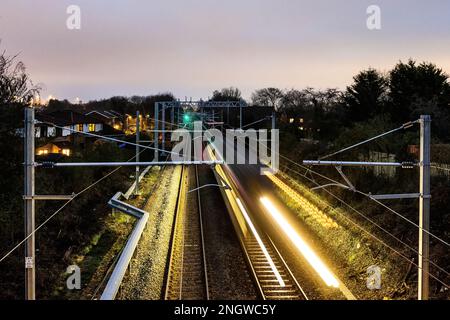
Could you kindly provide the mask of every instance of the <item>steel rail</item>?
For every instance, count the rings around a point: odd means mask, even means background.
[[[171,279],[174,266],[174,254],[176,247],[176,243],[175,243],[178,230],[178,225],[180,217],[179,213],[181,205],[180,205],[185,179],[184,177],[186,168],[182,166],[179,185],[175,211],[172,228],[172,233],[169,244],[170,248],[167,266],[167,270],[165,282],[164,300],[168,300],[170,296],[171,284]],[[178,298],[181,298],[180,294]],[[183,254],[181,252],[181,257]],[[182,281],[182,278],[179,280]],[[181,292],[178,293],[181,294]]]
[[[245,259],[247,266],[250,270],[251,277],[256,287],[259,296],[264,300],[266,300],[261,284],[257,280],[257,275],[252,263],[244,241],[244,236],[237,220],[234,214],[233,215],[234,210],[232,206],[230,201],[229,201],[224,188],[219,188],[223,198],[230,218],[235,231]],[[223,179],[216,170],[213,170],[213,173],[216,179],[219,183],[223,181]],[[229,189],[232,190],[232,188]]]
[[[188,201],[188,193],[186,189],[191,182],[189,181],[194,181],[195,185],[199,186],[198,171],[197,166],[195,166],[195,171],[190,171],[189,167],[184,167],[180,182],[177,204],[172,232],[170,255],[167,272],[164,297],[165,300],[198,298],[199,294],[207,300],[209,300],[209,295],[208,274],[206,260],[206,256],[200,190],[197,188],[197,194],[192,196],[191,200],[197,202],[196,214],[194,214],[193,209],[187,207]],[[189,274],[191,278],[195,279],[190,287],[186,287],[185,273]],[[195,177],[195,180],[190,179],[191,175]],[[198,255],[199,259],[191,260]]]
[[[250,269],[250,273],[253,279],[259,294],[262,299],[295,299],[295,297],[308,299],[303,290],[298,284],[298,282],[290,271],[277,249],[273,247],[266,234],[258,231],[262,235],[264,244],[269,252],[271,259],[277,263],[281,264],[281,270],[286,273],[282,276],[284,281],[289,280],[290,288],[282,286],[276,289],[276,285],[263,284],[263,280],[268,281],[267,273],[262,275],[261,268],[267,267],[258,262],[258,255],[261,255],[257,246],[251,242],[255,239],[244,235],[242,228],[237,220],[236,212],[227,194],[227,190],[220,188],[236,233],[248,265]],[[231,189],[229,191],[237,196],[237,187],[234,181],[227,172],[229,170],[227,166],[218,165],[222,170],[226,177],[218,177],[220,173],[213,172],[219,184],[224,178],[228,179]],[[250,246],[253,246],[252,250]]]
[[[296,285],[299,289],[303,295],[306,300],[310,300],[309,299],[304,290],[300,285],[291,270],[288,266],[285,260],[282,256],[278,249],[275,245],[270,237],[268,237],[271,244],[274,249],[280,258],[284,266],[294,281]]]
[[[198,211],[199,215],[199,221],[201,240],[202,251],[203,263],[204,270],[205,286],[205,292],[206,300],[210,300],[209,294],[208,275],[206,259],[205,243],[204,238],[203,220],[202,213],[201,199],[200,190],[201,190],[199,182],[198,173],[198,169],[197,164],[195,167],[195,171],[197,190]]]

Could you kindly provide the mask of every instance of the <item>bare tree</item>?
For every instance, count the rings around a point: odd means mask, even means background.
[[[13,103],[29,103],[34,96],[39,92],[40,88],[33,85],[26,71],[25,65],[20,61],[16,63],[15,62],[17,55],[13,56],[7,56],[4,50],[0,55],[0,105],[3,105]]]
[[[232,87],[227,87],[229,88],[224,88],[219,91],[220,90],[215,90],[211,99],[211,101],[238,101],[242,100],[242,97],[241,92],[238,88]]]
[[[285,93],[282,99],[282,105],[281,109],[284,110],[295,110],[304,109],[308,103],[308,99],[307,94],[303,91],[295,89],[291,89]]]
[[[284,95],[282,91],[280,89],[276,88],[268,87],[270,88],[266,88],[255,91],[252,95],[252,103],[256,105],[261,105],[274,107],[278,111],[281,107],[281,103]]]

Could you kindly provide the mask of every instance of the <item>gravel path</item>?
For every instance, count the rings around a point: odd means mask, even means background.
[[[152,300],[161,299],[169,247],[176,204],[181,168],[182,167],[167,167],[163,173],[159,181],[160,185],[155,191],[144,210],[148,211],[150,215],[146,228],[140,240],[138,248],[134,258],[131,264],[131,270],[126,277],[121,288],[119,298],[129,300]]]

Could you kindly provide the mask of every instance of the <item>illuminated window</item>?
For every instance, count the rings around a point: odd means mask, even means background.
[[[77,131],[83,132],[83,124],[78,124],[77,127]]]
[[[47,155],[49,153],[48,149],[40,149],[37,154],[40,155]]]
[[[294,118],[290,118],[289,121],[289,123],[292,123],[290,124],[294,123]]]
[[[304,123],[304,119],[302,118],[299,119],[300,123]]]
[[[95,124],[89,124],[88,127],[89,132],[91,132],[95,131]]]
[[[68,156],[70,156],[70,149],[62,149],[62,154]]]

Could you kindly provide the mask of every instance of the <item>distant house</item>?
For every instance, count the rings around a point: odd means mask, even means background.
[[[42,146],[36,148],[36,156],[46,157],[51,157],[57,155],[65,156],[69,156],[72,154],[72,150],[70,144],[66,143],[62,142],[64,143],[48,143]]]
[[[116,130],[118,130],[122,131],[123,129],[123,116],[116,112],[112,110],[108,111],[100,111],[94,110],[85,114],[86,116],[90,116],[95,118],[107,124],[112,127]]]
[[[105,130],[107,126],[104,121],[101,120],[96,117],[81,114],[70,110],[59,111],[48,113],[42,113],[37,115],[36,117],[41,123],[36,124],[36,137],[39,138],[67,137],[79,132],[88,132],[97,133]]]
[[[321,132],[321,128],[316,125],[312,119],[311,115],[306,114],[304,115],[298,115],[297,113],[290,110],[286,110],[282,115],[280,119],[283,123],[293,128],[297,131],[299,136],[304,139],[304,138],[309,139],[314,139],[317,134]]]
[[[135,134],[136,130],[136,126],[137,120],[136,115],[134,115],[126,114],[125,117],[123,125],[123,131],[127,134]],[[139,121],[140,131],[145,131],[149,129],[150,127],[150,119],[149,121],[150,116],[148,115],[147,114],[144,118],[142,115],[139,115]]]

